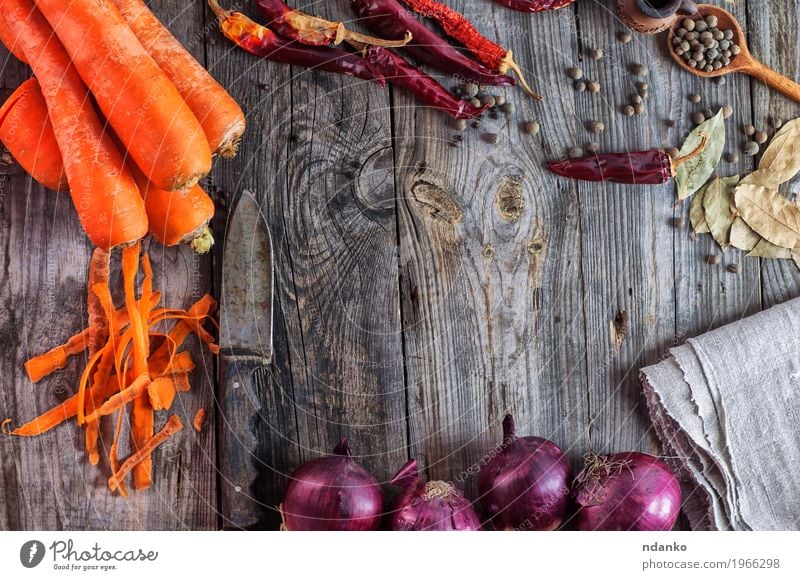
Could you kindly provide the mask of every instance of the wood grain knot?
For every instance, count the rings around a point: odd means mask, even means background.
[[[503,219],[508,222],[515,222],[520,218],[524,210],[525,202],[522,192],[522,183],[520,177],[508,177],[503,182],[498,189],[495,195],[494,202],[498,212]]]
[[[463,217],[463,213],[460,207],[447,192],[437,185],[426,181],[418,181],[411,188],[411,195],[416,201],[428,209],[430,217],[437,221],[453,224],[459,223]]]

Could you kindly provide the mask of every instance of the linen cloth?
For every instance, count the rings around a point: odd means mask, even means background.
[[[797,298],[689,340],[684,345],[671,349],[669,358],[655,365],[642,369],[640,376],[651,419],[664,448],[664,456],[681,481],[684,494],[684,509],[693,530],[800,530],[800,302]]]

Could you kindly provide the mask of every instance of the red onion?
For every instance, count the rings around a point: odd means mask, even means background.
[[[678,481],[664,463],[652,455],[636,452],[629,452],[603,456],[589,455],[585,467],[575,479],[574,497],[579,508],[576,518],[578,530],[619,530],[664,531],[672,529],[679,514],[681,502],[681,491]]]
[[[537,437],[516,437],[513,416],[507,414],[503,422],[504,440],[499,450],[478,473],[478,486],[482,504],[494,528],[502,530],[554,530],[560,526],[564,518],[569,502],[570,467],[566,457],[559,447],[549,440]]]
[[[332,455],[304,463],[290,477],[290,481],[286,489],[281,509],[285,529],[293,531],[369,531],[378,529],[383,511],[383,493],[376,479],[352,459],[349,441],[344,437],[335,448]]]
[[[404,465],[391,481],[393,485],[401,487],[403,491],[397,500],[390,519],[389,528],[394,531],[472,531],[480,529],[480,520],[471,503],[460,490],[450,483],[442,481],[422,482],[419,477],[417,461],[412,459]]]

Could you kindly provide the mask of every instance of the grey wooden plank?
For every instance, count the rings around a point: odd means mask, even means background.
[[[634,449],[657,452],[657,446],[649,427],[638,381],[638,368],[657,360],[662,348],[671,343],[674,331],[675,301],[673,293],[673,233],[670,224],[673,213],[673,185],[643,186],[578,182],[578,189],[582,242],[579,256],[584,282],[583,306],[586,318],[586,344],[589,398],[594,450],[599,453]],[[562,56],[558,66],[563,69],[580,61],[586,76],[600,82],[602,89],[598,94],[576,93],[574,118],[568,118],[573,143],[585,147],[586,142],[596,140],[604,151],[632,151],[662,146],[664,122],[673,112],[669,108],[672,96],[668,76],[673,69],[658,46],[661,38],[636,34],[629,44],[619,43],[615,35],[624,28],[615,15],[599,4],[583,3],[577,8],[582,46],[573,45]],[[638,81],[647,81],[651,87],[644,115],[623,117],[619,108],[630,101]],[[584,57],[579,50],[603,46],[607,57],[596,62]],[[594,119],[604,121],[607,130],[597,138],[587,133],[586,124]],[[636,63],[648,64],[649,74],[645,79],[633,76],[629,68]],[[568,87],[566,79],[560,86]]]
[[[800,81],[800,48],[798,44],[798,17],[800,13],[800,3],[795,0],[776,3],[763,0],[747,0],[748,38],[752,53],[770,67],[796,81]],[[796,265],[791,260],[761,260],[761,271],[763,306],[768,307],[800,295],[800,274]],[[768,121],[773,117],[789,120],[800,116],[800,105],[753,80],[752,88],[753,120],[758,127],[767,129],[770,136],[775,132]],[[798,190],[800,179],[796,178],[780,189],[788,195]]]
[[[499,89],[516,107],[518,114],[493,120],[486,116],[480,130],[468,129],[459,148],[449,147],[453,123],[441,113],[418,106],[406,92],[394,90],[398,211],[411,452],[426,468],[428,477],[457,481],[474,497],[476,489],[475,474],[484,456],[502,441],[500,422],[507,411],[515,415],[520,434],[536,434],[554,440],[576,460],[585,452],[587,428],[585,347],[580,272],[580,227],[575,188],[542,170],[540,162],[566,141],[562,121],[573,117],[571,101],[554,90],[562,74],[559,54],[567,51],[576,34],[570,11],[526,16],[490,3],[452,2],[453,8],[467,12],[482,32],[512,47],[534,86],[547,94],[539,105],[517,89]],[[519,123],[527,118],[540,120],[544,129],[537,138],[523,135]],[[492,146],[483,139],[485,133],[498,133],[500,142]]]
[[[276,328],[272,388],[266,389],[263,453],[258,454],[265,474],[258,488],[259,499],[268,507],[279,504],[288,474],[303,461],[329,453],[341,436],[349,437],[358,460],[383,481],[406,459],[405,394],[400,330],[391,134],[388,91],[375,85],[326,73],[261,62],[220,39],[209,48],[209,64],[247,109],[249,129],[238,158],[218,171],[214,182],[231,196],[245,186],[261,194],[273,236],[276,254]],[[322,16],[350,19],[346,1],[309,7]],[[266,510],[263,526],[274,527],[277,522],[274,511]]]
[[[197,407],[210,407],[213,400],[211,357],[194,344],[189,348],[198,367],[191,376],[193,392],[180,395],[174,408],[188,428],[154,453],[154,486],[125,500],[107,490],[108,466],[91,467],[85,459],[83,432],[72,421],[40,437],[26,439],[0,438],[3,500],[0,509],[0,529],[210,529],[216,527],[216,481],[214,465],[214,420],[211,412],[203,433],[197,435],[190,425]],[[75,391],[85,357],[77,357],[63,370],[32,386],[21,368],[25,359],[61,343],[86,324],[86,275],[91,247],[81,230],[67,194],[46,191],[19,174],[3,182],[2,208],[4,224],[0,236],[4,250],[4,274],[0,287],[3,298],[2,318],[4,348],[2,352],[3,388],[0,397],[0,415],[13,418],[15,423],[34,417]],[[210,258],[194,256],[189,249],[163,249],[158,243],[145,242],[152,255],[156,287],[162,289],[163,303],[170,307],[187,307],[210,288]],[[202,28],[202,2],[189,5],[174,2],[160,4],[153,9],[185,43]],[[24,76],[22,67],[9,64],[2,76],[5,86],[15,86]],[[106,446],[109,442],[110,422],[102,430]],[[203,43],[193,46],[193,52],[202,59]],[[158,414],[156,429],[167,415]]]

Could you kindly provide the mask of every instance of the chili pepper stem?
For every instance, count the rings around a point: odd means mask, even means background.
[[[519,66],[514,60],[512,50],[508,50],[500,63],[498,70],[499,73],[504,74],[509,70],[512,70],[517,76],[525,91],[533,98],[538,101],[542,101],[542,96],[531,89],[526,80],[522,71]]]
[[[675,174],[675,170],[680,166],[700,154],[706,146],[707,141],[707,137],[706,133],[701,131],[698,134],[701,140],[698,146],[691,152],[683,156],[673,160],[671,158],[671,166],[673,177]]]
[[[350,40],[368,45],[381,46],[387,48],[399,48],[408,44],[414,37],[408,30],[402,40],[386,40],[363,34],[347,29],[344,24],[340,22],[336,28],[336,34],[332,44],[339,45],[346,40]]]
[[[216,0],[207,0],[209,5],[214,13],[218,19],[223,20],[227,19],[232,13],[230,10],[223,9]]]

